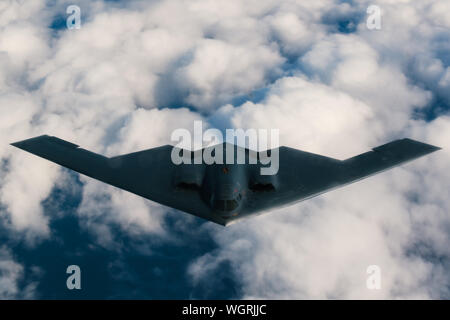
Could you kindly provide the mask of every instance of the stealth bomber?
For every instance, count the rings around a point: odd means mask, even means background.
[[[114,157],[106,157],[81,148],[77,145],[53,136],[45,135],[14,143],[12,145],[82,174],[159,203],[225,226],[240,219],[256,215],[274,208],[292,204],[359,180],[431,153],[441,148],[409,139],[396,140],[372,149],[372,150],[345,160],[340,160],[283,146],[266,152],[278,152],[279,166],[276,174],[263,175],[260,169],[265,165],[259,162],[255,164],[248,161],[244,163],[215,163],[209,164],[196,162],[176,164],[171,160],[174,146],[168,145]],[[225,143],[220,146],[225,154],[234,149],[234,160],[240,151],[247,157],[261,157],[261,153]],[[208,147],[199,151],[211,151]],[[191,152],[193,158],[199,153]]]

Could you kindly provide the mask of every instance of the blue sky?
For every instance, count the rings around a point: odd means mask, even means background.
[[[450,10],[448,1],[357,1],[193,0],[129,1],[7,0],[0,5],[0,287],[0,299],[105,298],[141,299],[228,298],[307,298],[380,299],[449,298],[449,267],[450,151]],[[212,128],[280,128],[280,144],[343,159],[394,139],[408,137],[443,147],[441,151],[424,159],[311,200],[223,228],[84,177],[11,147],[8,143],[43,134],[54,135],[104,155],[118,155],[170,143],[170,133],[177,128],[193,129],[193,120],[201,120]],[[66,267],[76,263],[82,270],[82,291],[66,289]],[[366,289],[367,266],[376,264],[382,271],[382,290]],[[81,10],[81,29],[68,31],[65,23],[67,6],[78,5]],[[381,11],[381,30],[371,30],[366,26],[368,5],[377,5]]]

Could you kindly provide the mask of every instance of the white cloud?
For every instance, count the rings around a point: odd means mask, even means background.
[[[311,82],[303,77],[286,77],[277,81],[270,89],[265,100],[258,104],[248,102],[241,106],[229,111],[232,125],[239,128],[269,128],[280,129],[280,144],[309,151],[328,155],[343,159],[363,151],[368,145],[373,144],[379,133],[378,125],[373,111],[369,106],[345,93],[315,81]],[[359,138],[354,140],[354,132],[358,132]]]
[[[305,68],[324,82],[357,98],[368,104],[376,115],[377,120],[383,128],[386,136],[390,136],[393,132],[397,132],[405,126],[414,109],[425,106],[430,98],[430,94],[424,90],[410,84],[407,78],[402,72],[397,65],[381,61],[380,54],[358,35],[333,35],[321,41],[317,42],[313,47],[301,60]]]
[[[231,262],[235,275],[241,280],[245,298],[415,298],[440,297],[450,282],[445,275],[445,265],[429,261],[419,246],[432,247],[431,253],[447,259],[449,192],[449,153],[442,151],[407,166],[292,207],[277,210],[260,218],[234,225],[223,232],[213,232],[221,248],[214,252],[205,254],[194,261],[189,270],[196,283],[213,275],[224,261]],[[299,61],[312,81],[301,76],[281,79],[269,89],[266,98],[258,104],[248,102],[237,108],[225,107],[220,115],[229,114],[234,125],[248,127],[279,127],[282,131],[282,143],[311,151],[342,158],[397,137],[408,136],[446,148],[450,136],[447,118],[441,117],[430,123],[412,120],[416,108],[424,107],[430,100],[432,94],[411,83],[409,64],[401,60],[406,50],[411,50],[408,39],[398,41],[397,32],[377,34],[385,42],[382,48],[376,39],[363,30],[359,34],[345,35],[330,35],[315,42],[310,50]],[[399,23],[401,36],[412,37],[415,32],[414,17],[418,19],[421,10],[396,4],[406,16]],[[435,55],[432,61],[436,66],[427,62],[425,66],[430,72],[412,80],[423,81],[429,73],[432,79],[429,88],[437,95],[436,82],[445,83],[441,58]],[[366,289],[366,267],[372,264],[379,264],[382,270],[383,289],[378,292]],[[413,48],[408,59],[417,51],[421,52],[432,47],[433,33],[427,29],[413,43]],[[385,50],[385,44],[395,42],[394,46]]]
[[[10,1],[0,3],[0,153],[2,168],[0,186],[0,213],[12,231],[31,239],[50,237],[49,221],[55,217],[42,210],[41,203],[61,177],[57,166],[12,148],[9,143],[44,133],[55,135],[97,152],[110,155],[130,152],[169,143],[170,132],[177,127],[192,128],[192,122],[197,119],[244,128],[280,128],[282,144],[343,159],[398,137],[408,136],[444,147],[440,152],[396,170],[307,202],[223,229],[207,224],[220,247],[199,257],[190,267],[189,272],[197,282],[205,281],[225,261],[230,261],[236,278],[243,286],[245,297],[318,298],[399,298],[439,297],[450,281],[443,266],[422,256],[418,246],[423,245],[448,262],[449,160],[450,120],[442,115],[430,123],[416,119],[415,112],[436,100],[449,106],[448,27],[448,1],[374,1],[383,8],[382,31],[368,31],[362,18],[353,34],[336,34],[337,28],[332,24],[365,10],[363,3],[355,7],[335,1],[193,1],[171,0],[156,2],[131,1],[123,3],[81,0],[82,30],[56,32],[48,28],[53,17],[65,14],[66,0],[49,9],[44,1]],[[117,248],[112,225],[133,236],[147,233],[170,239],[170,232],[164,224],[166,208],[83,177],[83,200],[77,212],[83,227],[96,234],[98,242],[105,247]],[[383,290],[375,292],[365,289],[366,266],[379,263],[383,273]],[[0,294],[13,296],[18,292],[14,284],[21,271],[15,261],[3,264],[10,274],[7,290]],[[259,90],[264,92],[264,99],[234,107],[230,103]],[[3,256],[11,260],[9,251],[2,248]]]
[[[187,92],[186,102],[197,107],[201,110],[206,109],[210,109],[214,106],[219,106],[225,102],[229,101],[234,97],[244,94],[265,85],[270,72],[276,72],[276,67],[280,65],[283,61],[279,54],[273,50],[264,46],[250,47],[231,45],[219,40],[205,39],[198,45],[193,54],[192,61],[185,66],[176,71],[174,77],[175,85],[179,86],[182,92]]]
[[[14,299],[20,296],[20,292],[18,283],[23,275],[23,267],[14,260],[9,249],[3,246],[0,249],[0,299],[4,300],[7,299]]]

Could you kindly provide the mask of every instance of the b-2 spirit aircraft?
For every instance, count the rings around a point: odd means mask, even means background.
[[[227,225],[239,219],[257,214],[270,209],[304,200],[344,185],[354,182],[441,149],[434,146],[409,139],[399,139],[375,148],[370,151],[345,160],[340,160],[287,147],[280,147],[267,152],[279,152],[279,168],[275,175],[261,175],[261,163],[253,164],[247,163],[215,164],[174,164],[171,157],[174,146],[168,145],[114,157],[107,157],[82,149],[77,145],[52,136],[44,135],[11,144],[14,146],[85,175],[159,203],[223,225]],[[234,154],[234,160],[239,152],[244,152],[246,157],[255,156],[260,158],[260,153],[244,148],[222,143],[224,154],[232,149],[237,150]]]

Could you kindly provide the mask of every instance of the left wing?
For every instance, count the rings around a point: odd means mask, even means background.
[[[261,178],[267,181],[274,180],[273,188],[268,188],[258,191],[250,192],[248,196],[248,206],[242,216],[254,214],[260,211],[304,200],[336,188],[359,180],[431,153],[441,148],[409,139],[400,139],[375,148],[373,150],[343,161],[307,152],[286,147],[279,147],[279,171],[274,177],[266,176]]]

